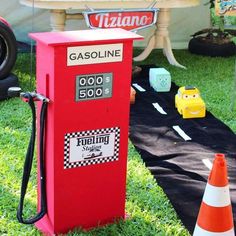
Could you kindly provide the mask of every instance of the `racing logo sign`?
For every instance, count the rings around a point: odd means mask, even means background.
[[[64,158],[64,169],[84,166],[114,161],[118,160],[119,150],[120,129],[117,127],[112,127],[114,128],[109,128],[94,130],[85,131],[73,133],[69,133],[65,135]]]
[[[130,10],[101,10],[95,11],[95,10],[84,12],[83,13],[88,27],[93,28],[120,28],[131,31],[136,31],[150,26],[156,23],[157,15],[157,9],[132,9]]]

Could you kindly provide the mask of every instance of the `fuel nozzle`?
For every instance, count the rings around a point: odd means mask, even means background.
[[[27,93],[23,92],[22,91],[20,87],[10,87],[8,90],[8,96],[11,97],[20,97],[24,99],[28,97],[24,96],[27,94],[29,94],[33,97],[34,101],[38,101],[49,102],[49,99],[44,96],[40,94],[35,92],[31,92]]]

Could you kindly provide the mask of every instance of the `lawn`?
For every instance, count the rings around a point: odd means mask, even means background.
[[[181,223],[170,203],[163,191],[158,185],[148,170],[147,170],[138,154],[130,142],[129,144],[127,194],[126,210],[130,217],[124,221],[120,221],[115,224],[93,230],[87,233],[83,232],[79,229],[69,234],[75,236],[84,235],[95,236],[103,236],[107,235],[116,236],[158,236],[156,235],[165,236],[189,236],[188,232]],[[0,173],[0,235],[41,235],[33,226],[19,224],[16,219],[16,210],[18,205],[23,163],[30,133],[30,125],[31,120],[29,107],[19,99],[12,99],[0,102],[0,164],[1,168]],[[174,51],[176,58],[179,62],[188,68],[185,70],[169,65],[160,50],[155,50],[142,64],[154,64],[164,67],[170,71],[173,81],[179,85],[193,85],[199,88],[208,110],[230,127],[236,133],[235,107],[233,111],[230,107],[232,100],[232,96],[234,85],[234,62],[235,58],[211,58],[192,55],[187,50],[180,50]],[[30,58],[28,54],[19,54],[14,71],[19,76],[21,87],[25,90],[32,90],[34,85],[35,73],[33,69],[32,73],[32,79],[30,83]],[[35,168],[34,168],[29,186],[25,210],[27,215],[34,214],[36,207],[36,189]],[[135,54],[139,54],[140,50],[135,50]]]

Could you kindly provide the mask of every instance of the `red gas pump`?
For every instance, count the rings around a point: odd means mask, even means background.
[[[120,29],[104,29],[96,30],[37,33],[29,34],[37,43],[36,51],[37,61],[37,94],[33,98],[43,100],[44,105],[47,101],[45,97],[50,99],[47,110],[45,128],[45,135],[37,134],[45,148],[39,147],[38,169],[39,175],[39,185],[38,189],[39,199],[38,210],[41,214],[37,220],[36,227],[50,235],[67,232],[75,227],[80,227],[87,229],[112,222],[125,216],[126,175],[128,135],[130,84],[132,68],[132,57],[133,39],[143,39],[137,34]],[[45,167],[45,195],[43,185],[44,173],[39,172]],[[37,106],[38,112],[38,127],[40,123],[39,112],[42,106]],[[46,197],[46,202],[42,201]]]

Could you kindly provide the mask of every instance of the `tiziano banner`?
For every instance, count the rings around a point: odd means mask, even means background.
[[[90,28],[94,29],[101,28],[120,28],[131,31],[136,31],[150,26],[156,23],[158,10],[153,8],[149,9],[145,9],[137,9],[115,10],[96,10],[90,9],[92,10],[83,12],[87,26]]]

